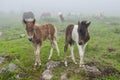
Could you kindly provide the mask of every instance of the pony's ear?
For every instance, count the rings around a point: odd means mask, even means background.
[[[79,26],[81,24],[79,20],[78,23]]]
[[[87,27],[92,23],[90,21],[86,23]]]
[[[36,20],[34,18],[33,24],[35,24]]]
[[[82,22],[78,21],[78,31],[82,30],[81,29],[81,23]]]
[[[26,24],[25,18],[24,20],[23,18],[23,23]]]

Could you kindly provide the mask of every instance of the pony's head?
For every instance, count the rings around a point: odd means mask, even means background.
[[[25,25],[28,37],[29,41],[32,41],[34,33],[34,27],[35,21],[34,14],[31,12],[27,12],[23,14],[23,22]]]
[[[88,31],[88,27],[91,23],[92,22],[82,21],[83,22],[78,21],[78,28],[79,40],[78,41],[80,42],[78,42],[80,45],[84,43],[84,41],[88,36],[89,38],[88,34],[89,35]]]

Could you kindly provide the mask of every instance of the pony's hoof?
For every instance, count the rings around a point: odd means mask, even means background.
[[[79,68],[80,66],[80,68],[84,68],[85,65],[84,64],[80,64]]]
[[[73,57],[72,59],[74,64],[78,64],[77,63]]]
[[[66,60],[64,63],[66,67],[68,66]]]
[[[77,62],[74,62],[74,64],[77,64]]]
[[[33,65],[36,66],[37,66],[37,62]]]
[[[40,66],[41,66],[41,63],[37,64]]]

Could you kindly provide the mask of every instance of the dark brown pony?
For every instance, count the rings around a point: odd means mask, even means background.
[[[29,19],[25,20],[25,18],[23,21],[25,24],[26,29],[29,41],[31,41],[33,43],[34,49],[35,53],[34,51],[35,55],[35,65],[34,63],[35,67],[37,65],[41,65],[40,55],[39,57],[39,55],[42,44],[43,41],[47,39],[49,39],[51,43],[51,47],[50,54],[48,59],[51,59],[51,57],[53,53],[53,47],[55,46],[58,53],[58,57],[60,55],[59,52],[58,44],[57,43],[56,39],[57,35],[57,31],[55,27],[51,24],[37,25],[35,23],[35,19]]]
[[[82,67],[84,63],[83,62],[83,57],[85,52],[85,48],[87,44],[87,43],[90,38],[88,31],[88,26],[89,26],[91,22],[83,21],[82,22],[78,22],[78,24],[76,25],[71,24],[67,26],[69,27],[66,28],[65,35],[65,44],[64,48],[65,58],[65,66],[67,66],[67,62],[66,57],[67,59],[66,54],[68,46],[69,45],[70,45],[71,55],[72,59],[75,64],[77,64],[74,57],[74,51],[73,53],[74,47],[74,45],[75,41],[78,47],[80,58],[80,67]]]

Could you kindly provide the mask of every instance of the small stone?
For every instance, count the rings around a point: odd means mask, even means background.
[[[6,70],[6,68],[2,68],[0,71],[0,73],[4,73]]]
[[[53,76],[53,74],[51,70],[48,69],[46,70],[42,73],[42,78],[45,80],[51,80],[51,79]]]
[[[12,63],[10,63],[7,67],[6,69],[9,71],[12,71],[17,69],[18,67],[18,66]]]
[[[17,79],[20,79],[20,77],[18,73],[16,76]]]
[[[67,80],[68,78],[68,76],[65,72],[63,75],[62,73],[61,80]]]
[[[73,71],[78,74],[79,72],[80,74],[80,69],[78,68],[77,68]]]
[[[14,60],[19,62],[19,59],[16,59]]]
[[[92,67],[87,65],[84,67],[85,71],[94,72],[100,72],[98,68],[96,66],[92,66]]]
[[[24,38],[25,36],[25,34],[20,34],[20,38]]]
[[[0,64],[2,64],[5,60],[5,58],[4,57],[0,57]]]
[[[20,79],[26,76],[26,73],[23,73],[21,72],[17,74],[16,77],[18,79]]]
[[[84,69],[87,74],[87,76],[92,77],[96,77],[100,75],[101,75],[101,71],[95,66],[91,66],[85,65],[83,69]]]
[[[60,62],[51,61],[46,64],[47,69],[53,68],[59,66],[60,64]]]

